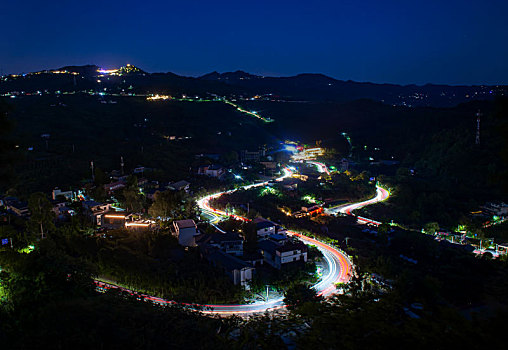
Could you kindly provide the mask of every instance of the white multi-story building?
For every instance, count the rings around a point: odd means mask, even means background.
[[[173,222],[174,230],[173,234],[177,237],[180,245],[187,247],[192,247],[196,246],[195,237],[200,234],[196,224],[194,220],[189,219],[185,220],[178,220]]]
[[[259,242],[259,246],[265,261],[276,269],[280,269],[293,263],[305,263],[307,260],[307,253],[308,249],[304,243],[291,241],[289,240],[282,243],[278,243],[268,239]]]
[[[271,235],[276,233],[276,224],[270,221],[263,218],[257,218],[252,221],[256,225],[256,229],[258,238],[265,238]]]
[[[55,188],[52,192],[52,199],[55,200],[56,200],[58,196],[62,196],[66,198],[67,200],[71,200],[73,199],[75,195],[74,195],[73,191],[62,191],[58,188]]]
[[[223,177],[226,172],[226,169],[219,165],[208,165],[206,166],[202,166],[198,168],[198,174],[203,175],[219,178],[219,179]]]

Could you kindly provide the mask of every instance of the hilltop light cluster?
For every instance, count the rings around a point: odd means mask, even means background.
[[[147,97],[148,102],[149,101],[153,101],[164,100],[172,99],[172,97],[168,95],[163,95],[155,94],[157,95]]]
[[[127,65],[116,69],[105,69],[101,68],[96,71],[101,74],[100,76],[108,75],[112,75],[121,76],[124,74],[134,73],[138,73],[142,71],[138,68],[130,64],[125,64]]]

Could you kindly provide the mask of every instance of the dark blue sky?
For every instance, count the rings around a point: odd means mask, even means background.
[[[347,80],[400,83],[415,83],[484,84],[508,83],[508,0],[461,1],[451,0],[410,0],[304,1],[166,1],[53,1],[17,0],[3,1],[0,7],[0,69],[6,74],[92,63],[108,68],[130,63],[152,72],[169,71],[186,75],[199,75],[216,70],[220,72],[240,69],[254,73],[270,75],[291,75],[303,72],[323,73],[339,79]]]

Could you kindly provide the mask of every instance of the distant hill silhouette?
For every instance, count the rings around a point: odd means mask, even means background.
[[[507,86],[456,86],[427,84],[422,86],[412,85],[380,84],[339,80],[320,74],[305,73],[290,77],[267,77],[254,75],[241,71],[221,73],[214,72],[204,75],[199,79],[219,81],[227,84],[255,91],[259,94],[270,94],[304,100],[344,102],[360,99],[371,99],[384,102],[389,104],[415,106],[453,106],[474,99],[489,99],[496,95],[507,94]]]
[[[361,99],[370,99],[392,105],[407,106],[424,106],[447,107],[473,100],[487,100],[499,95],[508,95],[508,86],[456,86],[427,84],[422,86],[412,85],[380,84],[339,80],[320,74],[306,73],[288,77],[268,77],[251,74],[240,70],[233,72],[219,73],[215,71],[197,78],[181,76],[173,73],[148,73],[137,67],[129,65],[120,68],[114,73],[101,72],[96,64],[82,66],[67,66],[57,69],[19,75],[4,76],[0,81],[0,93],[33,93],[37,91],[73,91],[106,90],[113,93],[130,92],[139,94],[160,93],[175,95],[208,95],[212,94],[230,97],[252,97],[259,94],[267,99],[277,99],[297,101],[336,102],[345,102]]]

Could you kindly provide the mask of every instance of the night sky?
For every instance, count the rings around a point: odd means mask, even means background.
[[[150,72],[174,72],[178,74],[197,76],[215,70],[220,72],[242,70],[258,74],[284,76],[306,72],[323,73],[338,79],[398,83],[497,84],[508,83],[508,0],[467,1],[443,0],[410,1],[372,0],[342,1],[189,1],[61,1],[2,1],[0,8],[0,69],[3,74],[26,72],[69,65],[96,64],[107,69],[130,63]]]

